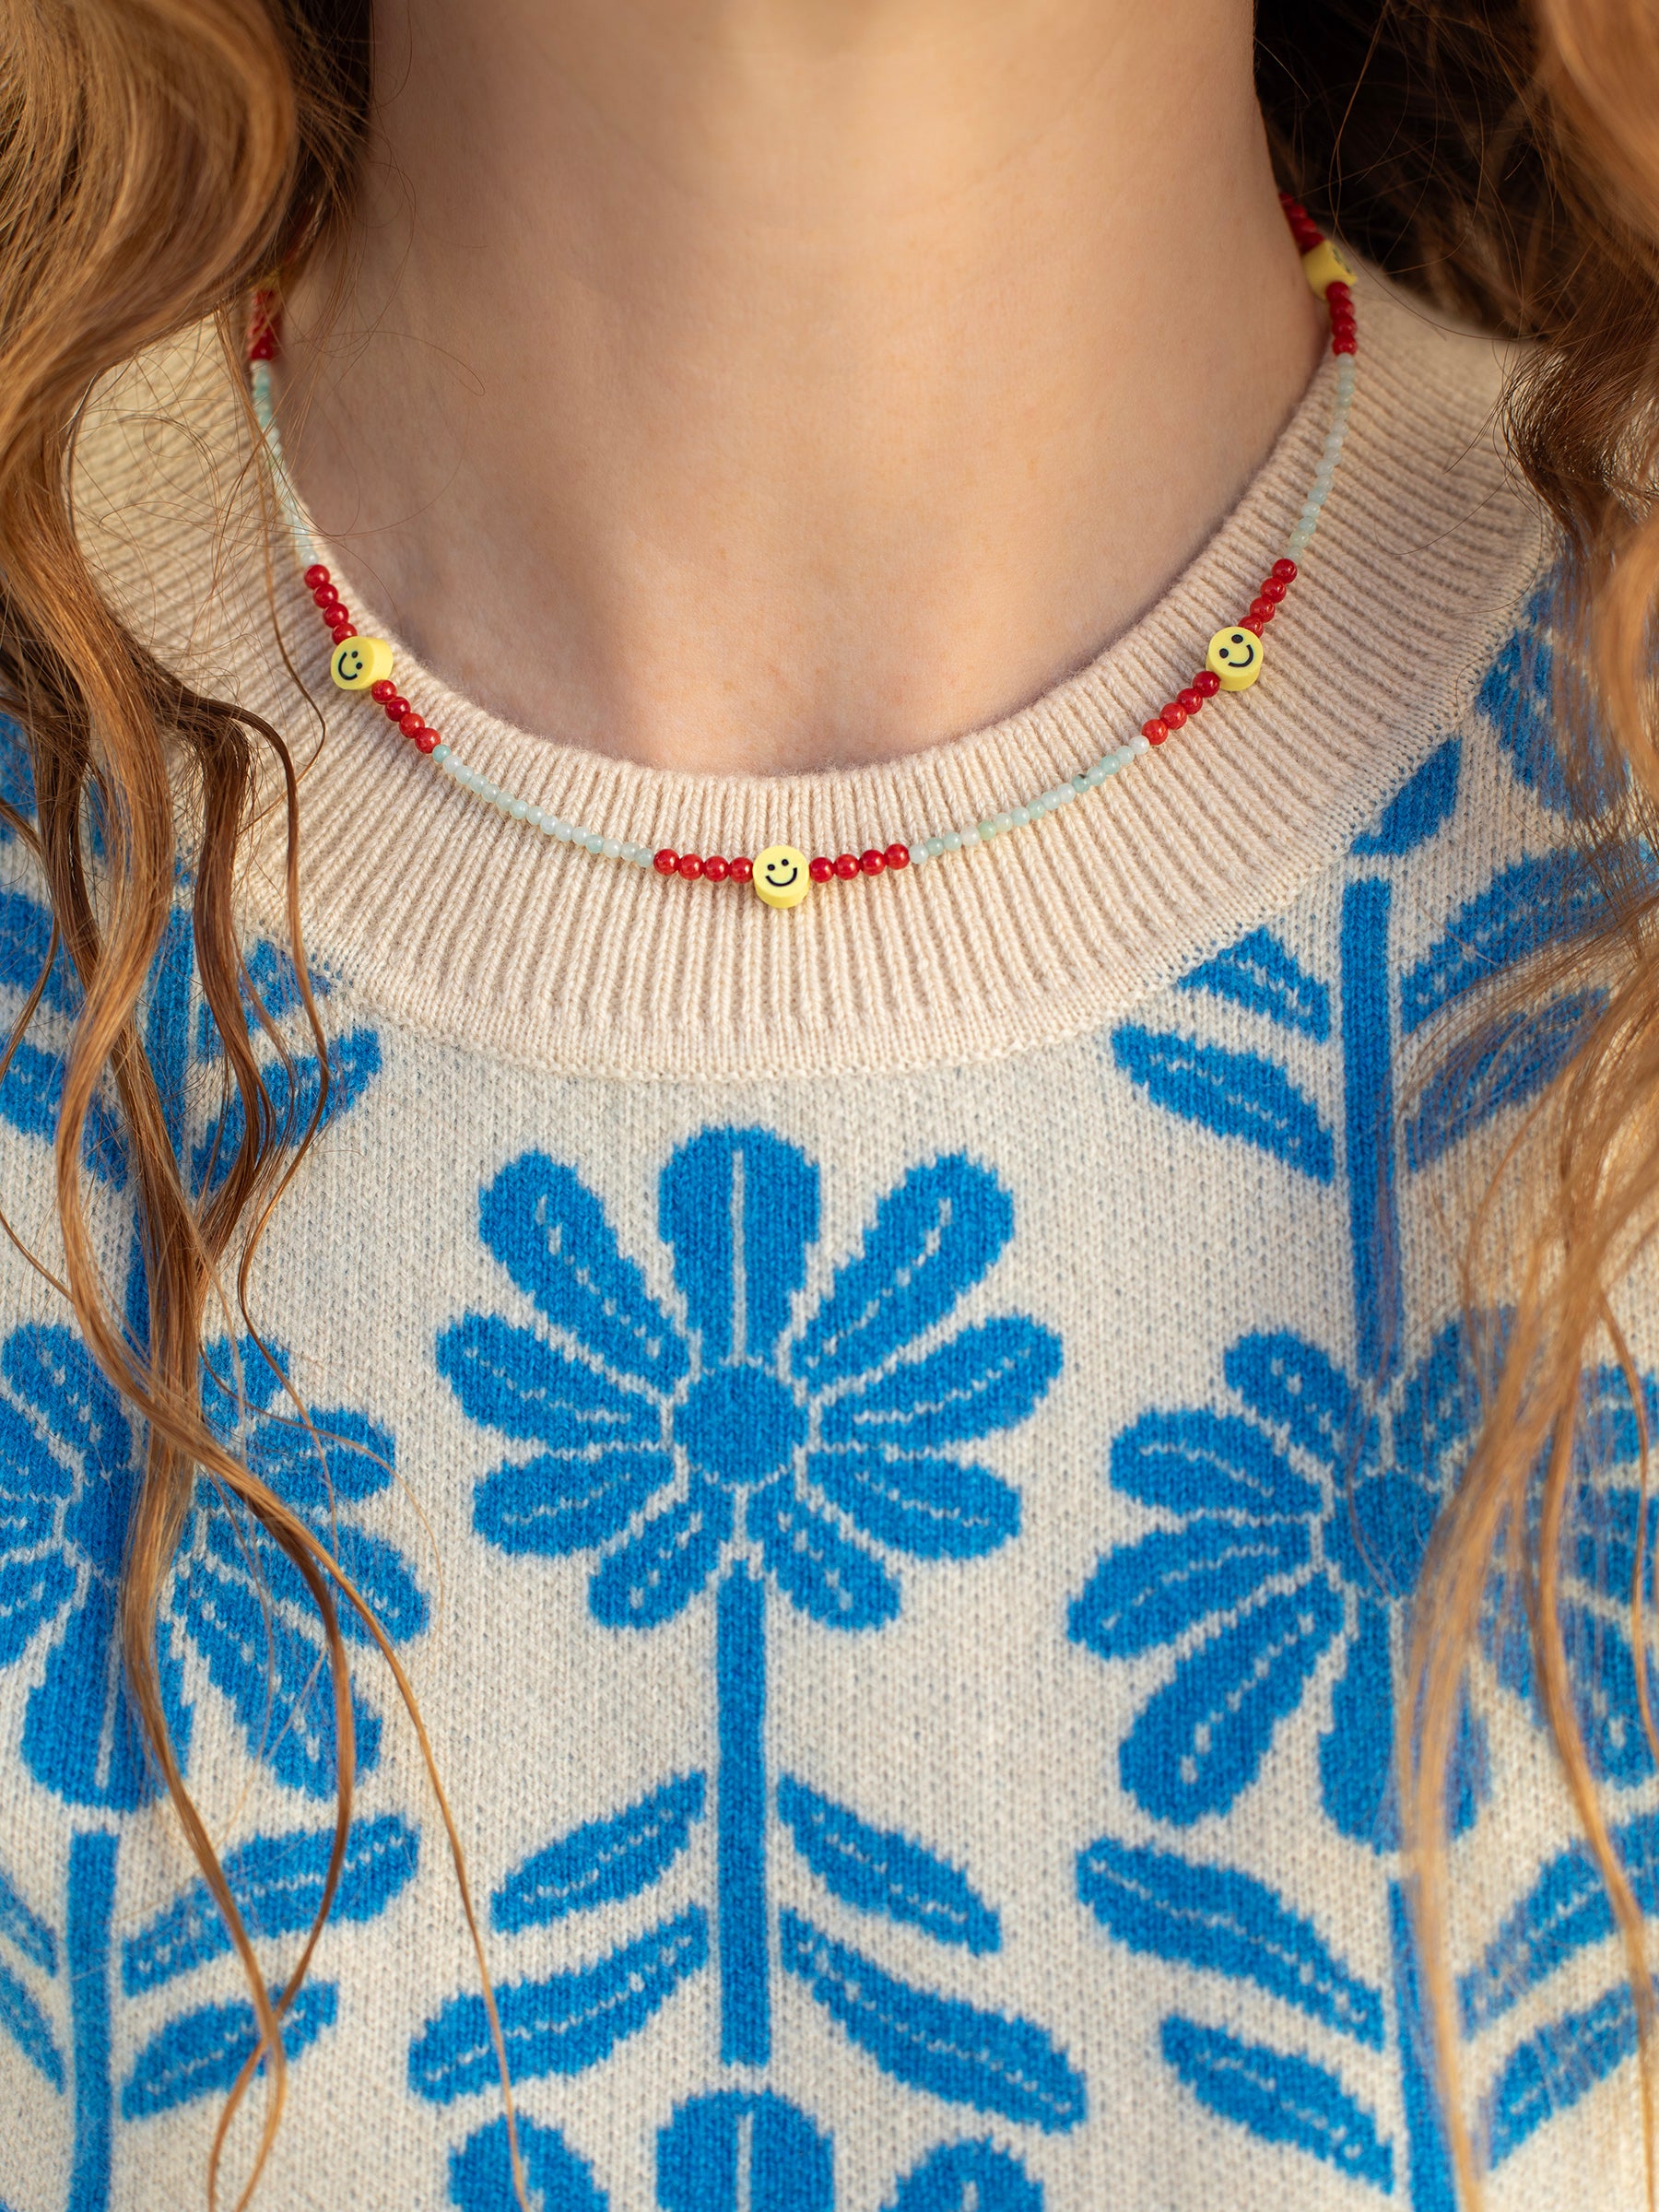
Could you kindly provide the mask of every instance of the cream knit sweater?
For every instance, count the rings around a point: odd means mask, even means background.
[[[303,757],[304,925],[332,1043],[334,1107],[258,1263],[253,1305],[323,1451],[255,1349],[225,1325],[209,1410],[334,1544],[408,1665],[458,1816],[512,2054],[529,2181],[546,2212],[1335,2212],[1378,2196],[1448,2212],[1387,1764],[1408,1590],[1477,1418],[1452,1275],[1452,1227],[1481,1166],[1572,1045],[1581,999],[1492,1030],[1478,1067],[1437,1065],[1433,1044],[1577,900],[1545,703],[1550,620],[1543,528],[1492,450],[1497,359],[1371,283],[1348,453],[1262,683],[1078,805],[985,850],[778,912],[561,848],[468,798],[326,682],[326,641],[294,573],[236,493],[241,433],[206,349],[145,366],[86,438],[79,496],[88,536],[139,628],[200,681],[264,711]],[[213,2116],[253,2032],[238,1965],[136,1742],[114,1662],[112,1597],[139,1443],[41,1280],[9,1252],[0,1263],[0,2190],[6,2212],[171,2212],[201,2202]],[[282,2212],[508,2212],[503,2108],[441,1828],[384,1667],[353,1642],[361,1776],[344,1890],[290,2023],[290,2108],[260,2201]],[[1633,2013],[1604,1899],[1578,1850],[1518,1644],[1493,1618],[1458,1749],[1455,1815],[1462,2065],[1500,2207],[1638,2201]],[[505,726],[420,677],[421,706],[477,767],[551,811],[678,850],[859,849],[887,827],[977,819],[1066,776],[1144,720],[1279,549],[1324,431],[1327,366],[1234,513],[1169,595],[1092,665],[1002,724],[888,767],[771,782],[647,773]],[[181,1750],[273,1985],[288,1972],[319,1894],[332,1815],[333,1729],[312,1619],[289,1571],[204,1490],[164,1612],[164,1675]],[[1596,1375],[1604,1463],[1568,1562],[1571,1633],[1592,1745],[1640,1895],[1659,1901],[1659,1783],[1636,1719],[1621,1594],[1639,1516],[1629,1394]],[[49,1137],[74,992],[59,975],[0,1094],[0,1204],[50,1258]],[[177,922],[146,1016],[186,1167],[208,1176],[223,1062]],[[244,886],[249,970],[294,1046],[272,1089],[305,1112],[318,1081],[285,957],[278,855],[262,841]],[[0,853],[0,994],[15,1009],[47,944],[41,888],[15,839]],[[112,1126],[88,1155],[100,1236],[138,1326],[130,1198]]]

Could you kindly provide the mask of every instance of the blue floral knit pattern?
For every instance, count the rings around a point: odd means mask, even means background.
[[[70,1326],[47,1321],[17,1327],[0,1340],[0,1666],[29,1669],[19,1751],[32,1780],[82,1816],[68,1835],[62,1918],[37,1910],[0,1865],[0,2030],[73,2108],[69,2212],[103,2212],[110,2200],[115,2129],[226,2091],[256,2044],[255,2013],[246,2000],[169,2007],[164,1992],[229,1953],[229,1930],[204,1884],[194,1883],[118,1946],[114,1931],[124,1830],[161,1794],[126,1692],[116,1610],[119,1578],[146,1441]],[[206,1681],[251,1762],[318,1809],[312,1820],[239,1842],[223,1864],[249,1934],[257,1941],[307,1931],[322,1899],[330,1853],[335,1749],[333,1698],[314,1607],[291,1567],[248,1518],[203,1483],[189,1514],[159,1613],[156,1661],[175,1753],[188,1780],[199,1717],[185,1687],[187,1659]],[[362,1510],[393,1481],[395,1441],[384,1425],[355,1406],[308,1407],[287,1394],[283,1354],[220,1341],[206,1353],[202,1403],[208,1420],[307,1523],[376,1606],[390,1637],[405,1641],[425,1628],[429,1605],[409,1561],[361,1524]],[[226,1133],[192,1129],[193,1077],[218,1058],[219,1041],[195,989],[187,918],[172,919],[150,978],[144,1019],[170,1134],[182,1162],[204,1182],[221,1171]],[[63,1053],[79,994],[61,953],[48,974],[35,1036],[22,1041],[0,1096],[0,1117],[46,1152],[61,1099]],[[417,1871],[418,1831],[397,1813],[354,1820],[336,1910],[348,1924],[382,1914]],[[51,943],[47,910],[22,891],[0,890],[0,1004],[7,1022],[35,983]],[[334,1113],[350,1111],[380,1070],[375,1032],[359,1029],[335,1043]],[[87,1167],[131,1220],[124,1145],[114,1116],[100,1111],[88,1130]],[[287,2017],[285,2044],[296,2058],[335,2023],[339,1986],[315,1975]],[[283,955],[265,943],[252,949],[249,971],[275,1018],[290,1013],[300,995]],[[297,1137],[321,1085],[317,1060],[296,1053],[289,1075],[272,1059],[272,1089],[299,1100],[288,1131]],[[30,800],[20,745],[0,727],[0,794],[27,811]],[[379,1764],[380,1712],[353,1684],[359,1771]],[[127,1326],[143,1342],[148,1317],[140,1246],[128,1236]],[[123,2001],[139,2006],[136,2047],[119,2078],[114,2059]]]
[[[1407,963],[1391,955],[1391,906],[1405,865],[1456,816],[1463,747],[1447,738],[1354,847],[1341,901],[1335,972],[1314,974],[1272,930],[1259,929],[1192,971],[1182,988],[1249,1013],[1264,1041],[1246,1051],[1176,1029],[1124,1026],[1109,1040],[1112,1064],[1159,1109],[1270,1156],[1344,1205],[1353,1291],[1348,1352],[1268,1323],[1230,1344],[1210,1403],[1147,1409],[1112,1441],[1109,1481],[1158,1516],[1156,1527],[1102,1557],[1071,1601],[1071,1637],[1112,1664],[1163,1651],[1170,1662],[1115,1747],[1119,1785],[1153,1828],[1149,1841],[1100,1835],[1077,1857],[1078,1899],[1118,1943],[1268,1998],[1260,2038],[1177,2009],[1160,2023],[1161,2059],[1201,2106],[1263,2140],[1290,2147],[1424,2212],[1454,2212],[1450,2163],[1424,2063],[1428,2039],[1409,1915],[1394,1857],[1401,1841],[1393,1768],[1406,1613],[1438,1510],[1462,1476],[1480,1425],[1479,1370],[1502,1338],[1501,1314],[1420,1328],[1405,1307],[1399,1255],[1401,1187],[1499,1117],[1535,1098],[1570,1056],[1599,999],[1580,992],[1482,1021],[1475,993],[1541,947],[1546,930],[1586,926],[1599,914],[1599,884],[1561,848],[1513,862],[1465,900],[1427,950]],[[1585,1374],[1584,1487],[1570,1534],[1560,1615],[1592,1768],[1617,1788],[1653,1779],[1625,1617],[1644,1510],[1635,1477],[1641,1425],[1622,1371]],[[1331,1830],[1384,1862],[1377,1893],[1393,1985],[1371,1987],[1298,1904],[1227,1859],[1212,1828],[1256,1786],[1322,1674],[1318,1806]],[[1518,1999],[1612,1931],[1610,1909],[1585,1852],[1576,1846],[1544,1866],[1461,1986],[1462,2029],[1486,2053]],[[1487,2068],[1481,2147],[1496,2166],[1634,2049],[1634,2004],[1623,1985],[1527,2035]],[[1551,593],[1536,594],[1484,682],[1477,703],[1520,783],[1553,814],[1570,803],[1549,727]],[[1544,1722],[1516,1604],[1494,1589],[1483,1635],[1493,1680]],[[1472,1048],[1444,1058],[1396,1126],[1394,1065],[1401,1045],[1449,1014],[1473,1025]],[[1487,1732],[1465,1700],[1448,1778],[1453,1832],[1474,1825],[1491,1790]],[[1646,1909],[1659,1905],[1659,1828],[1651,1815],[1621,1828],[1617,1842]],[[1392,2063],[1361,2067],[1381,2099],[1287,2032],[1296,2014]],[[1318,1102],[1330,1079],[1312,1054],[1334,1054],[1343,1114],[1334,1125]],[[1642,1378],[1646,1422],[1659,1415],[1659,1384]],[[1397,2139],[1379,2113],[1384,2103],[1403,2116]]]
[[[708,1128],[680,1146],[661,1171],[656,1218],[672,1258],[677,1311],[661,1305],[617,1241],[601,1203],[571,1167],[537,1153],[516,1159],[480,1194],[483,1240],[536,1318],[471,1313],[439,1335],[437,1361],[471,1418],[522,1448],[477,1487],[474,1523],[490,1545],[555,1559],[587,1554],[589,1613],[604,1630],[646,1633],[712,1594],[719,1752],[713,1896],[723,2061],[754,2069],[771,2058],[774,1958],[879,2068],[927,2094],[1047,2131],[1071,2129],[1085,2116],[1084,2081],[1041,2027],[913,1983],[767,1895],[768,1804],[824,1888],[863,1915],[886,1917],[971,1955],[998,1949],[1001,1922],[961,1868],[916,1838],[881,1827],[793,1775],[769,1776],[764,1751],[768,1592],[835,1633],[877,1632],[902,1609],[902,1562],[970,1563],[1018,1537],[1018,1494],[963,1450],[1026,1420],[1060,1371],[1059,1339],[1028,1316],[957,1323],[956,1307],[993,1267],[1014,1231],[1014,1202],[990,1169],[959,1155],[918,1163],[887,1194],[816,1307],[799,1304],[819,1216],[819,1169],[795,1147],[763,1128]],[[520,2076],[583,2071],[638,2030],[712,1954],[709,1914],[696,1904],[585,1968],[502,1990],[503,2028]],[[650,1891],[688,1844],[708,1806],[704,1775],[692,1771],[550,1843],[508,1875],[491,1902],[497,1929],[517,1930]],[[659,2145],[658,2204],[694,2212],[724,2201],[714,2177],[740,2157],[756,2203],[830,2206],[829,2148],[806,2116],[775,2097],[723,2090],[684,2105]],[[481,2002],[464,1994],[430,2020],[410,2049],[411,2085],[439,2102],[489,2086],[494,2077]],[[947,2145],[902,2184],[906,2206],[1033,2203],[1018,2159],[988,2141]],[[488,2130],[468,2143],[462,2163],[484,2158]]]

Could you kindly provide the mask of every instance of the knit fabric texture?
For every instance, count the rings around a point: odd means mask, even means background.
[[[436,777],[369,706],[332,692],[314,610],[239,484],[246,431],[203,342],[108,395],[79,458],[87,539],[140,631],[204,684],[266,713],[305,759],[301,900],[333,1077],[326,1123],[263,1249],[253,1301],[273,1359],[227,1319],[207,1353],[209,1416],[337,1552],[408,1666],[457,1815],[500,2001],[533,2201],[552,2212],[1346,2212],[1376,2199],[1452,2212],[1390,1768],[1408,1602],[1431,1525],[1478,1427],[1477,1364],[1453,1274],[1462,1209],[1594,1007],[1583,991],[1488,1015],[1494,983],[1597,894],[1577,872],[1547,712],[1552,610],[1547,537],[1492,446],[1499,360],[1370,279],[1348,455],[1259,683],[1078,804],[983,850],[771,912],[745,891],[665,881],[553,844]],[[0,1260],[0,2201],[8,2212],[171,2212],[201,2202],[215,2112],[255,2037],[241,1969],[143,1751],[120,1679],[113,1603],[142,1441],[40,1276]],[[288,2024],[289,2111],[259,2200],[281,2212],[509,2212],[503,2102],[450,1860],[408,1725],[372,1644],[349,1622],[360,1779],[339,1902]],[[1513,1615],[1493,1602],[1452,1774],[1458,2036],[1494,2207],[1639,2201],[1635,2018],[1609,1909],[1564,1799]],[[1094,664],[1007,722],[888,767],[772,782],[652,774],[506,727],[421,674],[417,697],[470,761],[551,811],[680,850],[840,849],[993,813],[1074,772],[1170,696],[1281,547],[1324,430],[1328,364],[1238,508],[1174,589]],[[281,1986],[320,1897],[334,1811],[335,1726],[317,1622],[291,1570],[204,1484],[164,1597],[159,1648],[174,1739],[272,1987]],[[1567,1563],[1567,1639],[1591,1751],[1639,1899],[1659,1904],[1659,1782],[1637,1713],[1627,1597],[1639,1524],[1638,1408],[1617,1370],[1588,1375],[1598,1465]],[[240,1133],[180,903],[143,1016],[184,1171],[206,1185]],[[61,961],[0,1091],[0,1205],[50,1262],[50,1144],[76,988]],[[286,948],[278,852],[262,831],[244,885],[247,969],[290,1048],[252,1031],[276,1101],[304,1124],[321,1078]],[[86,1145],[96,1230],[135,1332],[145,1299],[120,1127],[100,1117]],[[0,1010],[16,1015],[49,948],[42,887],[15,837],[0,848]],[[1642,1311],[1628,1316],[1651,1418],[1659,1345]],[[29,804],[17,732],[0,748],[8,795]]]

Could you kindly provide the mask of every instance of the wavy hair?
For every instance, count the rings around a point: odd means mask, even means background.
[[[228,2125],[266,2053],[273,2082],[245,2205],[278,2125],[285,2075],[279,2020],[301,1984],[342,1868],[354,1779],[351,1709],[336,1598],[363,1613],[396,1680],[438,1785],[415,1701],[392,1648],[329,1552],[207,1426],[200,1388],[205,1316],[234,1292],[244,1316],[252,1252],[317,1127],[288,1128],[262,1084],[241,1007],[281,1046],[239,954],[232,894],[264,759],[286,806],[288,936],[307,1019],[322,1043],[300,928],[297,776],[279,733],[242,706],[195,692],[146,650],[103,597],[76,536],[69,491],[76,428],[93,389],[150,345],[216,319],[234,378],[253,289],[300,265],[348,220],[371,111],[370,0],[0,0],[0,696],[27,733],[37,818],[5,812],[37,860],[81,994],[54,1141],[65,1295],[92,1355],[145,1425],[147,1457],[123,1564],[122,1641],[131,1694],[153,1755],[245,1970],[261,2036],[220,2116],[207,2171],[210,2206]],[[1584,1362],[1606,1347],[1634,1380],[1614,1298],[1653,1231],[1659,1195],[1659,962],[1652,884],[1610,861],[1636,839],[1659,851],[1659,728],[1650,675],[1659,531],[1652,501],[1659,410],[1659,15],[1636,0],[1258,0],[1258,88],[1281,179],[1320,218],[1400,281],[1503,336],[1529,341],[1504,399],[1509,450],[1560,530],[1570,636],[1556,709],[1564,755],[1586,781],[1609,747],[1628,770],[1619,801],[1591,830],[1611,893],[1606,923],[1555,955],[1558,970],[1597,970],[1605,1010],[1533,1117],[1527,1159],[1547,1167],[1517,1268],[1500,1175],[1471,1219],[1461,1288],[1468,1303],[1500,1265],[1517,1277],[1474,1458],[1436,1526],[1416,1606],[1398,1755],[1417,1917],[1454,2166],[1465,2202],[1479,2195],[1473,2136],[1457,2093],[1443,1805],[1459,1697],[1495,1567],[1524,1585],[1537,1677],[1558,1757],[1623,1934],[1641,2038],[1644,2150],[1653,2193],[1655,2007],[1640,1908],[1611,1843],[1576,1714],[1558,1599],[1559,1553],[1578,1466]],[[157,1677],[158,1608],[199,1470],[242,1504],[300,1571],[326,1630],[340,1755],[334,1854],[318,1918],[282,1993],[273,2001],[171,1744]],[[209,1191],[193,1194],[171,1147],[139,1008],[184,857],[198,973],[241,1109],[240,1142]],[[101,1092],[118,1099],[136,1190],[147,1297],[147,1336],[134,1342],[97,1267],[79,1165],[87,1120]],[[465,1912],[477,1940],[459,1845],[440,1790]],[[43,971],[0,1064],[1,1076],[46,986]],[[1641,1654],[1641,1560],[1630,1600]],[[1643,1672],[1641,1717],[1659,1758]],[[513,2136],[514,2189],[529,2203]]]

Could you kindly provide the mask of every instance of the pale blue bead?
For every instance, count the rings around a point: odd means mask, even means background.
[[[1124,747],[1120,749],[1127,751],[1132,758],[1137,758],[1150,751],[1151,747],[1150,741],[1143,734],[1137,733],[1135,736],[1128,740]]]
[[[912,866],[920,866],[931,856],[925,842],[918,841],[908,846],[910,862]]]
[[[963,838],[957,832],[952,830],[946,832],[941,841],[945,851],[953,853],[960,850]]]
[[[1086,771],[1085,778],[1086,786],[1090,789],[1098,788],[1110,772],[1104,761],[1097,761]]]
[[[938,837],[930,837],[925,841],[928,857],[936,857],[943,853],[947,848],[945,840]]]
[[[989,842],[999,833],[1000,826],[995,818],[987,818],[977,826],[977,835],[981,842]]]
[[[528,813],[528,804],[521,798],[514,796],[508,800],[507,810],[512,818],[518,820],[525,820]]]
[[[544,835],[551,838],[557,834],[557,824],[555,817],[544,811],[538,826]]]
[[[587,832],[582,841],[588,852],[596,855],[602,853],[604,841],[597,832]]]
[[[577,834],[572,827],[569,822],[559,819],[553,824],[553,834],[560,842],[571,842]]]
[[[434,763],[441,766],[444,765],[450,758],[450,748],[446,743],[441,742],[435,747],[429,757]]]
[[[602,840],[601,850],[603,856],[613,860],[620,857],[621,847],[618,840]]]
[[[959,844],[964,847],[975,845],[980,842],[980,831],[977,826],[971,826],[959,833]]]
[[[1020,806],[1009,810],[1010,824],[1015,828],[1028,826],[1031,818],[1030,809],[1026,806]]]
[[[1088,781],[1088,771],[1085,770],[1077,772],[1071,780],[1073,789],[1079,795],[1090,787]]]

